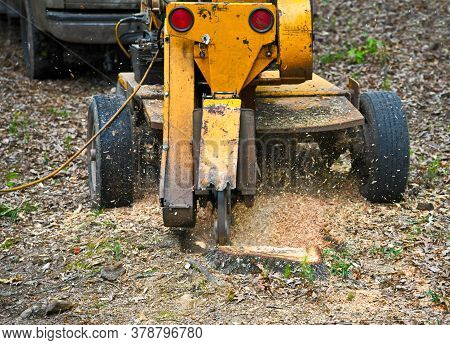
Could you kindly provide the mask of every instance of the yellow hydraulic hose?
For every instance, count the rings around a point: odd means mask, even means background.
[[[120,39],[119,34],[119,28],[123,21],[121,20],[117,22],[115,26],[115,35],[116,41],[123,53],[130,59],[131,57],[129,53],[123,45]]]
[[[136,19],[132,17],[128,17],[130,18],[125,18],[120,20],[116,23],[114,33],[115,31],[115,38],[117,43],[122,51],[127,57],[127,58],[131,59],[131,57],[129,53],[123,45],[120,38],[119,33],[119,29],[121,24],[127,21],[134,20]],[[150,26],[151,29],[154,18],[154,16],[153,11],[150,19],[149,28]]]
[[[115,120],[137,93],[143,84],[150,72],[156,59],[159,54],[159,49],[153,58],[142,79],[138,84],[132,93],[122,105],[103,127],[92,137],[74,154],[66,161],[60,166],[48,175],[36,180],[8,189],[0,190],[0,194],[4,194],[19,191],[34,186],[47,180],[55,176],[72,162],[94,141],[105,129],[109,127],[111,123]]]

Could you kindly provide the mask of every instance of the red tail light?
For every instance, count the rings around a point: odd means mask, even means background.
[[[171,12],[169,16],[169,22],[173,29],[180,32],[185,32],[191,29],[194,23],[194,17],[192,13],[189,9],[182,7],[178,7],[171,11]]]
[[[274,23],[274,18],[273,13],[268,10],[263,8],[259,8],[252,11],[249,18],[249,23],[253,30],[260,33],[264,33],[270,30],[272,27]]]

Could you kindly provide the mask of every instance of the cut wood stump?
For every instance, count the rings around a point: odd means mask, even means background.
[[[223,253],[236,256],[256,257],[277,259],[295,262],[306,262],[309,264],[318,264],[322,263],[322,258],[319,249],[316,247],[302,248],[282,247],[260,246],[219,246],[218,250]]]

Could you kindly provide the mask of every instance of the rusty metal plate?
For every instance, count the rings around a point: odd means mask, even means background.
[[[297,133],[329,131],[343,129],[364,124],[364,118],[360,112],[350,103],[346,97],[340,96],[315,96],[313,97],[296,97],[274,98],[262,98],[256,100],[256,129],[257,133]]]
[[[261,246],[219,246],[218,250],[229,255],[267,258],[271,258],[296,262],[306,262],[309,264],[317,264],[322,262],[322,258],[319,250],[317,247],[301,248],[283,247]]]
[[[162,130],[163,128],[164,115],[163,112],[163,100],[147,99],[143,99],[142,102],[145,114],[148,122],[151,128],[156,129]]]
[[[225,189],[228,183],[232,189],[236,187],[236,182],[239,142],[240,117],[241,107],[241,99],[205,99],[203,105],[203,112],[200,145],[199,167],[198,178],[198,188],[203,191],[213,184],[216,190],[221,191]]]
[[[163,95],[164,90],[163,89],[163,85],[142,85],[140,89],[136,95],[136,98],[145,99],[156,99],[161,100],[164,98]],[[130,72],[120,73],[118,79],[119,82],[125,90],[131,90],[131,92],[136,88],[138,84],[135,80],[134,73]]]
[[[281,81],[279,71],[263,71],[255,81],[258,86],[256,90],[256,97],[262,98],[269,97],[289,97],[310,96],[319,95],[323,96],[340,95],[344,96],[348,94],[348,91],[342,89],[329,82],[323,78],[313,73],[312,79],[301,84],[277,85],[278,82]]]

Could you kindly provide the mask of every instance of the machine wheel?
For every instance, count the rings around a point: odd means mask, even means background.
[[[353,166],[362,179],[361,194],[368,200],[372,202],[394,202],[400,200],[407,186],[410,152],[407,119],[402,109],[401,100],[394,92],[368,92],[361,95],[360,109],[365,118],[365,122],[360,131],[361,138],[360,143],[355,143],[353,151]]]
[[[89,186],[92,201],[95,207],[106,208],[124,206],[129,206],[133,201],[133,195],[135,175],[135,169],[133,141],[133,131],[131,113],[128,106],[111,125],[101,134],[96,139],[87,150],[87,160],[89,176]],[[94,96],[94,97],[89,109],[88,120],[88,138],[91,138],[109,120],[125,101],[125,98],[118,96],[103,96]]]
[[[22,2],[21,31],[21,35],[23,51],[24,64],[29,78],[34,79],[46,79],[62,72],[63,60],[63,48],[56,42],[35,27],[30,2],[26,0]]]
[[[217,212],[217,218],[214,224],[214,232],[217,245],[225,245],[229,244],[230,240],[230,228],[232,220],[231,211],[231,191],[229,185],[225,190],[216,192],[217,194],[216,204]]]

